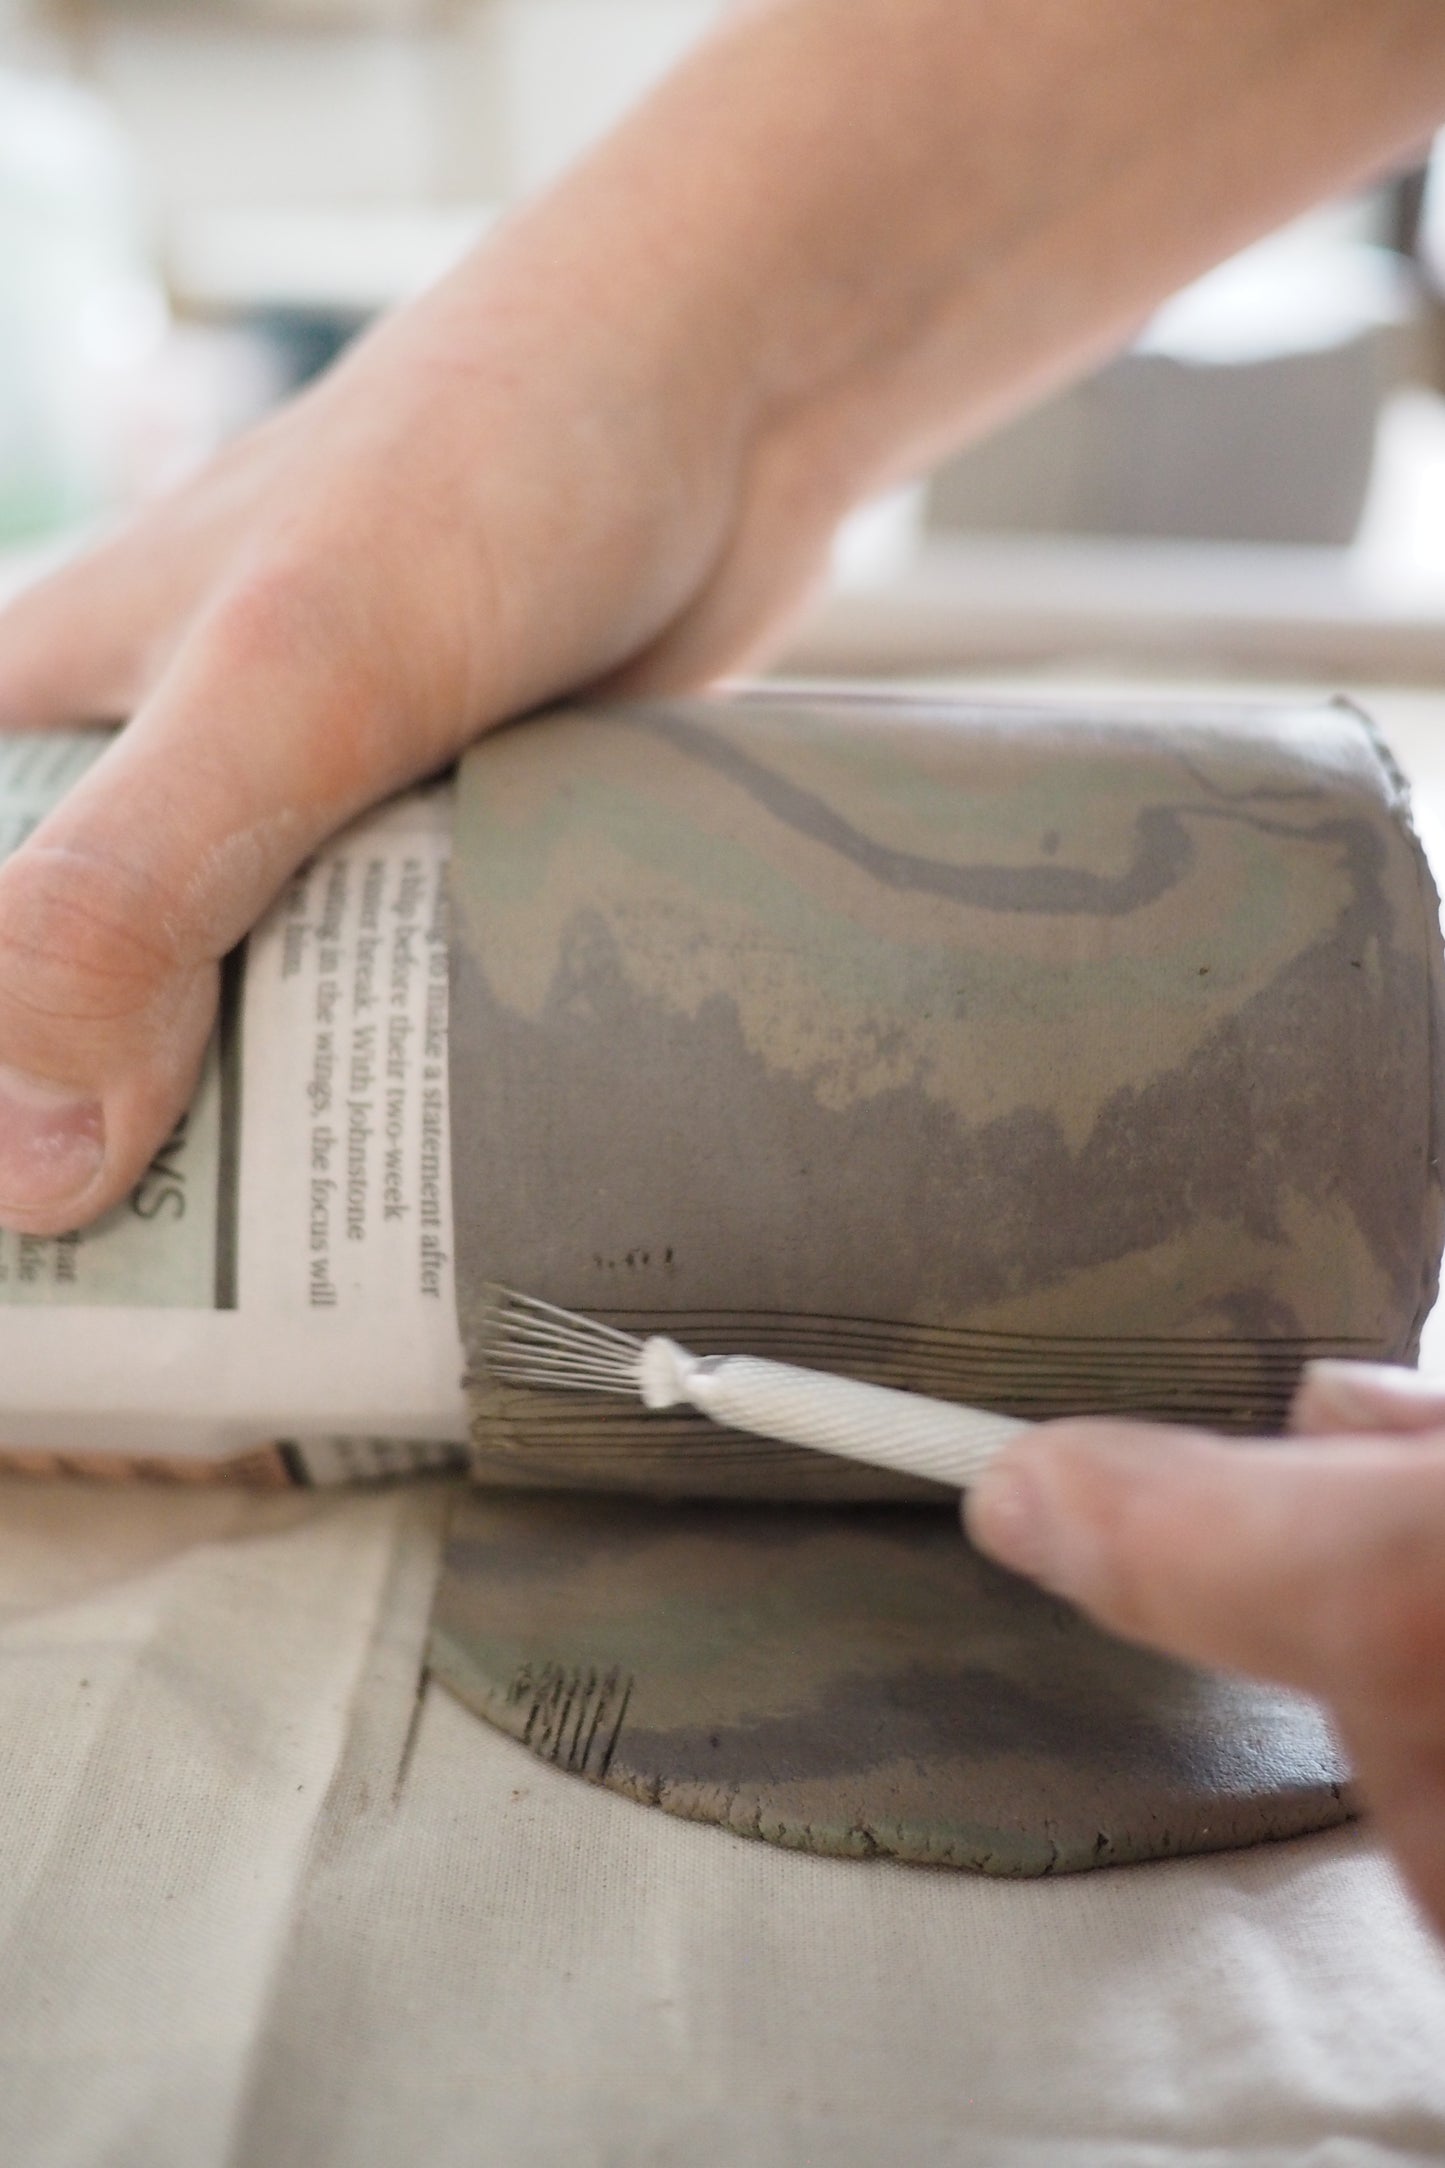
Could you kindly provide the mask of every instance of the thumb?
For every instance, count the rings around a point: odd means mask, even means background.
[[[357,661],[365,643],[343,638],[297,589],[265,584],[239,589],[189,637],[150,698],[85,777],[0,870],[0,1223],[23,1233],[54,1234],[87,1222],[124,1198],[186,1104],[196,1080],[217,1003],[220,960],[245,934],[307,852],[361,807],[436,759],[426,731],[397,728],[398,693]]]
[[[184,1105],[196,1080],[215,1007],[219,980],[217,959],[190,948],[164,873],[146,867],[78,809],[51,823],[0,869],[0,1223],[23,1233],[54,1234],[83,1223],[120,1200]]]

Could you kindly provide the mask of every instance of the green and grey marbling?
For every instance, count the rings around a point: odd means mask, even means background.
[[[708,1351],[753,1351],[1036,1417],[1096,1410],[1274,1430],[1311,1352],[1410,1360],[1437,1283],[1442,1229],[1439,911],[1397,774],[1364,718],[1345,706],[1086,715],[765,691],[743,701],[613,705],[537,718],[487,739],[465,761],[459,796],[452,1024],[456,1239],[479,1478],[500,1488],[461,1509],[438,1602],[433,1667],[475,1708],[554,1763],[644,1800],[787,1845],[1032,1874],[1239,1844],[1330,1825],[1350,1812],[1343,1764],[1318,1710],[1273,1688],[1194,1674],[1116,1642],[971,1554],[932,1486],[612,1401],[491,1385],[478,1313],[488,1279]]]
[[[1324,1351],[1408,1361],[1436,1284],[1441,1235],[1438,927],[1435,901],[1396,774],[1364,719],[1348,706],[1088,715],[764,692],[744,701],[617,705],[538,718],[488,739],[467,758],[459,797],[453,1021],[457,1232],[463,1329],[473,1357],[478,1468],[504,1481],[638,1485],[681,1493],[880,1499],[918,1493],[903,1480],[601,1402],[490,1388],[474,1324],[485,1278],[713,1350],[745,1348],[1032,1415],[1117,1410],[1261,1431],[1279,1425],[1303,1357]]]
[[[1200,1674],[1110,1639],[1061,1605],[978,1558],[963,1542],[954,1513],[903,1507],[802,1508],[495,1494],[468,1497],[454,1522],[433,1632],[431,1668],[469,1705],[553,1764],[644,1802],[785,1846],[856,1858],[883,1856],[1015,1876],[1058,1873],[1293,1836],[1347,1819],[1352,1810],[1342,1758],[1314,1705],[1274,1688]]]

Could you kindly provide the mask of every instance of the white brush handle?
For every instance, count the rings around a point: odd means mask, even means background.
[[[969,1486],[1008,1440],[1031,1426],[1018,1419],[750,1356],[725,1356],[698,1359],[678,1379],[687,1400],[713,1420],[778,1440],[913,1474],[960,1488]]]

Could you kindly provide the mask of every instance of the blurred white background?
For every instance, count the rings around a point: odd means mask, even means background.
[[[720,14],[726,0],[0,0],[0,545],[60,538],[168,481],[327,359],[375,312],[427,283],[508,203],[542,185],[610,124]],[[844,602],[822,607],[794,654],[810,667],[921,668],[1036,660],[1081,648],[1209,657],[1257,670],[1360,657],[1372,675],[1445,669],[1445,409],[1439,394],[1436,214],[1422,177],[1315,215],[1164,309],[1134,351],[1096,378],[853,524],[838,555]]]
[[[547,179],[615,118],[722,9],[723,0],[208,0],[54,0],[0,0],[0,29],[13,49],[81,72],[108,96],[140,149],[146,181],[165,219],[211,210],[428,207],[509,199]]]

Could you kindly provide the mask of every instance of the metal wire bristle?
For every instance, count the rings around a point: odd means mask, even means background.
[[[541,1388],[638,1395],[639,1389],[638,1364],[643,1345],[641,1338],[539,1299],[502,1286],[492,1286],[482,1307],[485,1367],[493,1381]]]

